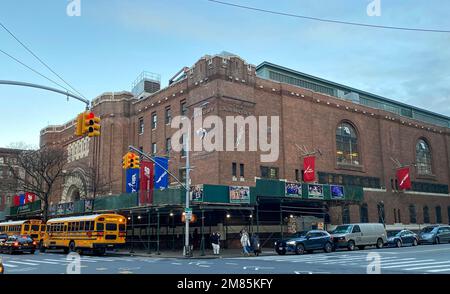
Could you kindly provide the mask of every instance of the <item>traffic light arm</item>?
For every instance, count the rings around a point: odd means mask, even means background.
[[[44,90],[51,91],[57,93],[62,94],[68,97],[71,97],[85,103],[86,105],[86,110],[88,110],[90,105],[90,101],[88,100],[73,94],[69,92],[65,92],[61,90],[45,86],[29,83],[15,81],[1,80],[0,79],[0,84],[5,85],[21,86],[26,87],[36,88]]]
[[[167,169],[155,160],[150,156],[143,152],[139,149],[135,148],[135,147],[130,145],[129,148],[130,151],[133,151],[137,153],[143,157],[148,159],[161,168],[165,171],[172,177],[186,190],[188,190],[188,189],[185,184],[184,184],[174,175]]]

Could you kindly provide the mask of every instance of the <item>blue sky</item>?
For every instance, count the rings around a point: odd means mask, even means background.
[[[426,33],[382,30],[323,23],[265,14],[214,4],[205,0],[81,0],[81,17],[68,17],[66,13],[67,0],[0,0],[0,20],[40,57],[87,97],[91,99],[106,91],[130,90],[133,81],[143,69],[161,74],[164,86],[171,76],[184,66],[190,66],[203,55],[229,51],[256,65],[264,61],[268,61],[450,116],[450,34]],[[450,0],[381,0],[381,17],[369,17],[365,11],[370,0],[294,0],[290,1],[224,0],[229,2],[303,15],[382,25],[443,29],[450,30]],[[49,124],[63,124],[83,110],[83,104],[56,94],[32,89],[0,85],[0,148],[19,141],[34,145],[39,144],[39,130]],[[15,80],[54,86],[48,82],[0,53],[0,80]],[[0,48],[49,76],[54,77],[4,31],[0,29]]]

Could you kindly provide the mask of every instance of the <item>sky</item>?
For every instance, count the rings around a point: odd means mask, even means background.
[[[207,54],[213,55],[225,51],[232,52],[254,65],[267,61],[442,114],[450,116],[450,33],[431,33],[376,29],[319,22],[268,14],[229,7],[203,0],[80,0],[81,15],[69,17],[66,8],[74,0],[0,0],[0,21],[61,76],[90,100],[104,92],[130,90],[132,83],[143,70],[161,74],[163,87],[181,67],[193,65],[198,59]],[[247,0],[222,0],[233,3],[306,16],[380,25],[450,30],[450,0],[381,0],[381,16],[367,15],[367,6],[375,0],[287,0],[269,1]],[[18,142],[38,146],[40,130],[48,125],[64,124],[85,109],[82,103],[51,92],[13,86],[0,85],[0,148]],[[0,53],[0,80],[13,80],[55,87],[52,83]],[[56,81],[61,82],[0,27],[0,48],[11,55]]]

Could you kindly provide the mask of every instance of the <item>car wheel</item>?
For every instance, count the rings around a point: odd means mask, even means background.
[[[8,251],[8,254],[13,255],[14,253],[14,251],[12,247],[10,247]]]
[[[354,241],[349,241],[347,247],[347,248],[349,251],[353,251],[355,249],[355,245]]]
[[[303,244],[297,244],[295,250],[295,254],[299,255],[304,254],[305,249]]]
[[[417,239],[414,239],[413,242],[412,246],[417,246],[418,244],[418,243]]]
[[[284,249],[282,250],[277,250],[276,252],[280,255],[285,255],[286,254],[286,250]]]
[[[331,253],[333,249],[333,247],[331,243],[327,242],[324,247],[324,252],[327,253]]]
[[[380,249],[383,248],[384,243],[382,239],[380,237],[377,241],[376,247],[378,248],[376,249]]]
[[[69,244],[69,251],[71,252],[75,252],[76,248],[75,247],[75,242],[73,241],[72,240]]]
[[[439,237],[436,237],[435,240],[435,244],[440,244],[440,240]]]
[[[397,240],[396,243],[396,247],[398,248],[402,247],[402,244],[400,240]]]
[[[103,248],[95,250],[95,255],[100,256],[102,256],[106,254],[106,252],[105,248]]]

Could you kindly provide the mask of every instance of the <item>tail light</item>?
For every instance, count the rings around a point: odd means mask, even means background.
[[[18,247],[19,246],[19,242],[15,242],[14,245],[14,247]]]
[[[98,232],[97,236],[98,235],[100,237],[104,235],[104,233],[102,232]]]
[[[126,233],[124,232],[119,232],[119,237],[125,237],[126,235]]]
[[[37,244],[36,240],[35,242],[34,240],[32,244],[36,246]]]

